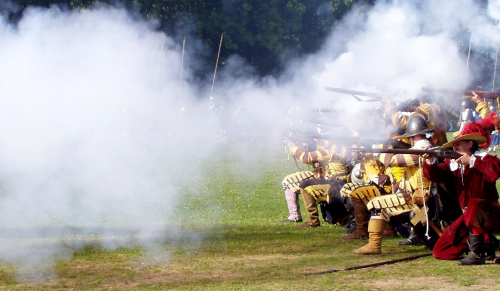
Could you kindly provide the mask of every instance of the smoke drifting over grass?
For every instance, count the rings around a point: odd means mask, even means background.
[[[162,237],[167,223],[174,219],[173,214],[187,179],[197,180],[197,164],[189,164],[206,153],[207,147],[198,147],[204,131],[210,128],[208,111],[189,103],[197,97],[191,88],[180,82],[181,50],[169,37],[155,31],[155,23],[136,20],[123,10],[103,7],[79,12],[62,12],[56,9],[27,9],[16,29],[4,23],[1,29],[0,57],[2,65],[0,69],[0,94],[2,98],[0,140],[0,173],[2,178],[0,200],[0,235],[3,239],[0,248],[0,258],[24,266],[50,261],[62,255],[64,249],[73,249],[97,240],[105,247],[139,243],[147,245]],[[190,115],[188,119],[181,111],[182,104],[189,107]],[[177,167],[187,164],[189,171]],[[18,238],[27,238],[20,244]]]
[[[174,235],[165,233],[170,221],[179,221],[179,212],[175,212],[186,185],[196,180],[203,181],[198,167],[216,157],[210,156],[220,145],[210,141],[224,127],[232,141],[264,139],[270,141],[278,141],[287,125],[286,116],[288,107],[297,103],[328,107],[332,99],[334,108],[345,111],[334,117],[364,126],[366,120],[358,116],[362,109],[373,109],[374,103],[361,103],[346,95],[341,96],[324,90],[325,86],[380,92],[396,92],[390,96],[394,101],[417,96],[423,85],[459,89],[465,86],[467,58],[457,40],[463,31],[473,31],[478,45],[488,51],[496,50],[497,38],[498,1],[489,1],[489,16],[472,1],[420,1],[419,7],[403,2],[381,2],[371,9],[356,6],[332,34],[322,50],[317,54],[290,62],[288,71],[279,78],[256,79],[252,68],[237,56],[231,57],[225,67],[218,72],[214,93],[215,109],[209,111],[208,93],[211,87],[180,80],[182,48],[168,36],[156,30],[156,22],[140,20],[123,10],[107,7],[71,12],[33,8],[26,10],[16,29],[3,20],[0,31],[0,94],[2,101],[0,108],[0,259],[18,264],[21,268],[71,255],[63,250],[79,248],[95,238],[105,247],[136,244],[150,245]],[[250,172],[264,158],[277,155],[273,151],[256,151],[252,143],[234,143],[230,148],[236,152],[249,153],[240,156],[242,167]],[[184,80],[194,80],[189,71],[184,67]],[[19,238],[29,239],[30,243],[19,244]],[[195,55],[185,55],[193,63]],[[471,75],[468,82],[479,81]]]

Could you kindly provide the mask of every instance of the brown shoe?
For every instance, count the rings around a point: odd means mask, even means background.
[[[342,239],[368,239],[369,237],[368,232],[364,233],[363,233],[357,229],[352,233],[348,235],[342,237]]]
[[[318,223],[305,222],[305,223],[297,225],[295,226],[298,227],[318,227],[321,225]]]

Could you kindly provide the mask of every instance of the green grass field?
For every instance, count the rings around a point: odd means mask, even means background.
[[[95,243],[73,253],[68,260],[61,260],[48,272],[40,274],[33,271],[39,283],[22,281],[18,278],[16,269],[10,264],[0,264],[0,288],[7,290],[41,290],[54,289],[83,290],[93,289],[112,290],[126,289],[141,290],[485,290],[500,290],[500,265],[489,264],[482,266],[458,267],[456,261],[441,261],[428,257],[406,262],[366,269],[310,276],[308,273],[338,269],[429,253],[425,247],[398,247],[395,243],[402,238],[385,238],[382,245],[383,254],[374,256],[355,255],[351,251],[364,245],[366,240],[341,240],[346,229],[324,223],[318,228],[296,228],[294,224],[279,223],[288,216],[284,195],[280,183],[285,175],[297,170],[293,161],[284,159],[284,154],[247,167],[237,156],[228,154],[215,163],[208,163],[201,169],[208,178],[185,187],[182,200],[176,211],[176,221],[166,221],[167,231],[158,244],[150,248],[134,247],[105,250]],[[301,201],[302,215],[307,216]]]

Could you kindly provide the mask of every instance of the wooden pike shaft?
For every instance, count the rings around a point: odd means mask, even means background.
[[[406,258],[399,259],[380,262],[378,263],[363,265],[341,269],[332,270],[320,272],[311,273],[305,274],[308,275],[316,275],[321,274],[334,273],[344,271],[356,270],[361,269],[380,266],[383,265],[393,264],[395,263],[409,261],[424,257],[430,256],[433,254],[431,253],[428,253],[424,254],[415,256],[411,256]]]
[[[181,86],[182,85],[183,69],[184,54],[185,50],[185,38],[184,36],[183,43],[183,47],[182,51],[181,64],[180,81]]]
[[[212,99],[213,90],[214,86],[215,80],[218,64],[221,48],[223,37],[224,32],[223,34],[222,32],[219,47],[216,63],[214,74],[212,86],[210,97]]]
[[[495,91],[495,85],[496,75],[497,67],[498,57],[499,47],[500,47],[498,44],[497,47],[495,63],[494,73],[492,85],[492,91]]]
[[[158,61],[156,72],[154,83],[153,89],[154,88],[156,88],[156,86],[159,70],[160,63],[163,49],[164,45],[162,44],[159,56]]]
[[[471,53],[472,41],[473,33],[471,32],[469,49],[465,75],[464,82],[464,92],[467,85],[467,76],[469,68],[470,57]],[[462,99],[461,109],[461,113],[464,111],[465,105],[465,93]],[[462,115],[464,114],[460,114],[460,125],[463,121]],[[460,130],[462,129],[461,127]]]

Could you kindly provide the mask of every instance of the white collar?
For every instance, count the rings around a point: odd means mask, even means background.
[[[412,147],[413,149],[417,149],[428,148],[432,147],[432,146],[429,140],[425,139],[421,139],[416,142],[415,143]]]

